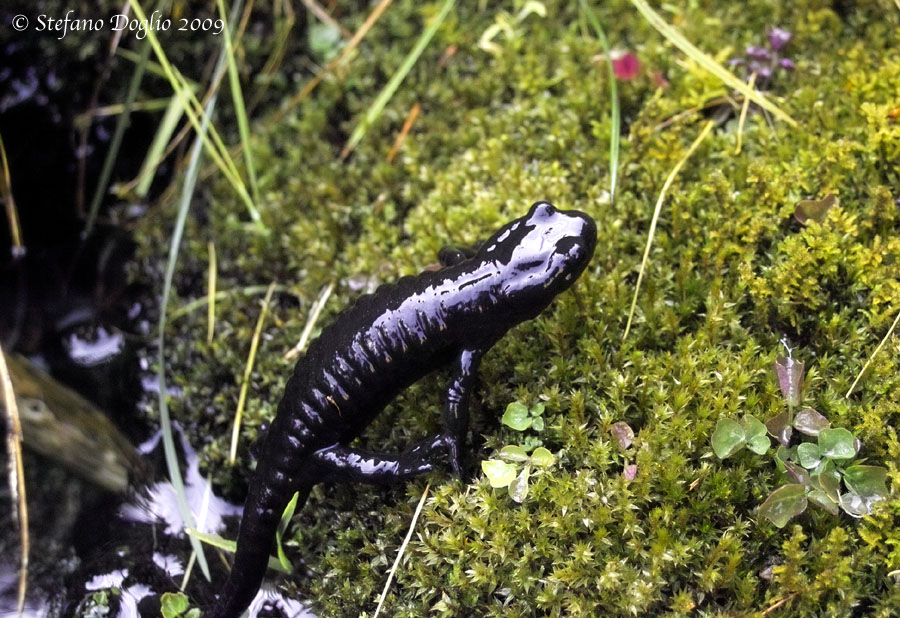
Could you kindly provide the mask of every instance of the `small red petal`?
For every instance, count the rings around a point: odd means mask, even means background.
[[[641,67],[640,62],[635,54],[628,52],[618,58],[612,60],[614,73],[617,78],[624,80],[632,80],[639,74]]]

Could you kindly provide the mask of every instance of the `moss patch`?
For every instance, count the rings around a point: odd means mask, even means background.
[[[596,7],[611,42],[636,51],[647,72],[620,88],[625,122],[621,192],[613,205],[607,195],[609,116],[605,66],[594,57],[602,51],[573,2],[546,2],[547,18],[531,15],[497,38],[499,55],[478,48],[478,38],[502,13],[462,2],[348,162],[336,158],[346,137],[437,6],[396,1],[371,33],[343,79],[329,79],[278,126],[256,126],[256,157],[268,236],[255,235],[243,221],[245,208],[222,181],[212,181],[197,201],[179,273],[182,299],[202,295],[207,241],[217,243],[220,290],[277,282],[284,285],[260,344],[236,469],[225,464],[232,416],[258,306],[256,299],[236,294],[218,304],[216,341],[206,345],[204,312],[192,312],[172,323],[170,375],[185,392],[172,406],[175,417],[190,418],[209,473],[239,496],[250,475],[249,446],[271,417],[291,368],[281,357],[298,339],[311,303],[329,280],[338,282],[321,321],[379,283],[422,270],[443,243],[472,244],[540,198],[590,213],[599,225],[598,249],[589,271],[545,313],[498,343],[486,358],[475,414],[476,458],[485,459],[516,437],[498,422],[508,402],[545,403],[543,442],[558,458],[553,470],[533,476],[529,498],[520,506],[478,474],[467,485],[439,474],[387,601],[392,616],[749,615],[777,606],[771,616],[892,616],[900,607],[900,502],[895,495],[864,521],[810,510],[782,531],[756,517],[755,509],[778,483],[773,466],[746,452],[720,463],[708,441],[718,419],[751,413],[765,419],[783,409],[772,367],[784,336],[808,367],[804,401],[863,438],[863,455],[890,467],[889,485],[898,483],[900,374],[896,338],[884,347],[849,400],[844,393],[900,309],[898,213],[900,126],[890,115],[900,91],[900,17],[891,3],[859,2],[840,15],[827,3],[755,3],[722,7],[667,3],[665,17],[701,48],[723,60],[764,39],[767,27],[778,25],[796,35],[785,50],[798,67],[778,77],[769,93],[800,125],[773,124],[752,109],[743,131],[743,150],[735,155],[738,115],[730,112],[682,170],[664,206],[629,340],[621,341],[654,201],[668,172],[697,135],[703,114],[676,115],[729,93],[715,79],[687,62],[622,1]],[[425,481],[392,490],[319,488],[295,522],[294,550],[314,574],[289,578],[325,617],[370,615]],[[364,441],[372,448],[395,450],[438,425],[441,378],[415,385],[377,419]],[[830,193],[841,199],[824,222],[801,226],[791,218],[796,201]],[[635,429],[636,478],[627,482],[609,427],[622,419]],[[139,235],[146,255],[155,258],[172,213],[161,210]],[[384,160],[407,112],[417,102],[423,110],[393,165]],[[669,86],[656,88],[651,72],[663,74]],[[345,19],[352,30],[365,16]]]

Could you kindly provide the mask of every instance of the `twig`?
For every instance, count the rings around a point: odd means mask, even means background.
[[[844,398],[849,398],[856,385],[874,358],[892,334],[900,319],[900,311],[885,336],[878,345],[869,358],[851,385]]]
[[[215,306],[217,273],[217,265],[215,245],[211,240],[208,244],[209,265],[208,272],[208,290],[207,301],[208,307],[207,316],[208,320],[207,327],[207,344],[211,344],[214,336],[215,322]]]
[[[13,248],[13,255],[22,255],[25,249],[23,243],[17,211],[11,188],[11,179],[8,166],[8,162],[2,139],[0,136],[0,199],[4,199]]]
[[[736,155],[740,153],[742,145],[742,135],[748,110],[749,109],[750,99],[745,97],[740,114],[735,153]],[[757,77],[757,72],[752,72],[748,82],[748,87],[753,88]]]
[[[772,612],[791,600],[799,594],[795,592],[787,597],[777,602],[762,612],[762,615],[766,615]]]
[[[10,375],[2,348],[0,348],[0,380],[2,387],[7,419],[7,451],[10,455],[9,470],[9,482],[11,497],[17,504],[17,519],[20,530],[21,557],[18,587],[17,609],[19,617],[23,616],[27,581],[30,543],[23,458],[22,460],[22,430],[15,396]]]
[[[302,0],[303,3],[312,14],[325,24],[339,30],[345,39],[349,39],[353,36],[351,32],[337,21],[314,0]]]
[[[251,343],[251,345],[242,381],[237,408],[234,421],[230,451],[229,456],[229,463],[233,465],[236,460],[236,452],[241,423],[242,415],[246,399],[246,396],[262,329],[271,299],[276,286],[274,280],[268,288],[256,326]]]
[[[396,558],[390,570],[389,575],[381,595],[375,612],[372,618],[377,618],[380,612],[396,571],[400,561],[411,538],[418,518],[421,512],[428,494],[430,486],[430,483],[426,485],[415,511],[406,536],[403,541],[400,547]]]
[[[311,308],[306,324],[296,345],[283,356],[283,360],[290,361],[300,354],[305,349],[313,329],[318,318],[335,286],[335,282],[332,281],[321,291],[319,296]]]
[[[404,124],[396,138],[391,150],[387,157],[387,162],[391,164],[399,151],[407,135],[411,129],[421,110],[419,103],[415,103],[410,110],[405,120]]]
[[[627,338],[631,325],[642,280],[649,258],[650,251],[662,205],[667,191],[682,167],[709,133],[716,122],[710,119],[685,154],[672,170],[666,180],[661,191],[655,207],[643,257],[625,331],[623,335],[623,341]]]

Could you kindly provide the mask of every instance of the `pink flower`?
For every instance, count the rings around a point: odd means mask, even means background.
[[[613,70],[616,77],[622,80],[631,80],[638,76],[641,70],[641,66],[640,62],[635,54],[631,52],[613,52],[612,59]]]

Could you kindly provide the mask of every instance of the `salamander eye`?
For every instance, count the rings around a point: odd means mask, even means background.
[[[536,202],[532,207],[530,215],[536,218],[546,218],[554,214],[556,209],[553,205],[547,202]]]

